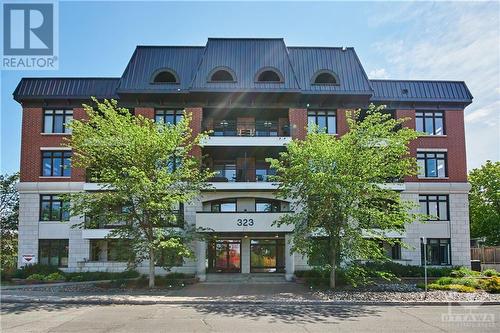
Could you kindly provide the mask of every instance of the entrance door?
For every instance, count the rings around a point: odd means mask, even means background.
[[[209,271],[214,272],[241,272],[241,240],[217,240],[210,243],[209,254]]]
[[[250,268],[251,272],[284,272],[285,268],[285,252],[284,239],[252,239],[250,247]]]

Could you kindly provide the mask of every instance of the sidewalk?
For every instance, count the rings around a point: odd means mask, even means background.
[[[341,304],[372,305],[424,305],[477,304],[500,305],[500,301],[469,301],[451,302],[433,299],[423,300],[408,300],[402,301],[396,297],[388,299],[367,294],[367,298],[354,300],[342,299],[327,299],[320,297],[320,293],[311,291],[303,285],[285,282],[280,284],[275,283],[269,284],[221,284],[201,283],[187,286],[181,289],[173,290],[134,290],[126,291],[89,289],[79,290],[82,284],[68,283],[54,287],[46,285],[32,286],[36,290],[10,289],[2,289],[1,302],[6,303],[41,303],[64,304],[93,304],[97,305],[118,304],[143,305],[158,304],[216,304],[220,303],[235,304],[271,304],[296,306],[301,305],[326,305]]]

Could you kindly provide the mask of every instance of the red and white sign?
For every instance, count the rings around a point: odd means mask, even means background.
[[[36,256],[34,255],[22,255],[22,264],[34,264],[36,261]]]

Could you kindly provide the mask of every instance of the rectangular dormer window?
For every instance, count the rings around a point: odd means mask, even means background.
[[[71,151],[42,151],[42,176],[47,177],[71,177],[71,158],[72,154]]]
[[[52,134],[58,133],[61,134],[71,134],[71,129],[66,126],[73,118],[73,110],[55,109],[44,109],[43,128],[43,133]]]
[[[308,126],[309,130],[315,126],[317,126],[320,132],[325,132],[329,134],[337,134],[336,117],[336,110],[309,110],[308,113]]]
[[[442,178],[447,177],[447,152],[417,152],[418,176],[422,178],[425,177],[438,178]]]
[[[416,129],[417,131],[426,133],[428,135],[445,135],[444,120],[444,112],[440,111],[424,111],[420,112],[416,112]]]
[[[175,125],[181,121],[184,113],[184,110],[173,110],[161,109],[157,109],[155,112],[155,122],[160,123],[171,124]]]

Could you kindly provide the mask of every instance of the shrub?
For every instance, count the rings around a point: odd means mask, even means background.
[[[39,264],[34,264],[32,265],[28,265],[24,266],[16,271],[13,277],[23,279],[25,279],[30,276],[34,274],[48,275],[52,273],[56,273],[64,274],[63,272],[56,267],[55,266]]]
[[[139,277],[139,272],[132,270],[121,272],[90,272],[66,273],[66,281],[78,282],[87,281],[111,280],[126,279]]]
[[[439,285],[441,284],[434,283],[428,285],[428,289],[435,290],[447,290],[460,292],[469,293],[475,292],[475,288],[459,284]]]
[[[57,272],[47,275],[44,279],[46,281],[56,281],[65,280],[65,276]]]
[[[459,267],[461,268],[455,269],[450,273],[450,276],[459,278],[464,277],[469,277],[480,276],[481,274],[480,272],[474,271],[468,268],[464,267]]]
[[[25,279],[30,280],[39,280],[41,281],[45,279],[45,275],[36,273],[34,274],[32,274]]]
[[[499,273],[494,269],[487,269],[482,272],[482,274],[485,276],[490,277],[494,277],[499,276]]]
[[[489,279],[485,279],[483,283],[482,284],[482,289],[490,293],[500,293],[500,277],[493,277]]]
[[[165,276],[165,279],[170,280],[180,279],[184,279],[193,277],[193,276],[188,274],[176,272],[172,272],[174,273],[170,273]]]
[[[443,285],[447,285],[452,284],[454,279],[450,277],[442,277],[440,278],[434,282],[434,284]]]
[[[397,277],[424,277],[425,273],[424,272],[425,270],[423,266],[408,265],[404,265],[390,261],[385,262],[368,262],[363,265],[373,270],[390,273]],[[428,267],[427,272],[429,277],[441,277],[450,275],[453,268],[449,267]]]
[[[81,282],[85,281],[83,276],[81,275],[75,275],[73,276],[72,276],[66,279],[67,281],[74,282]]]

